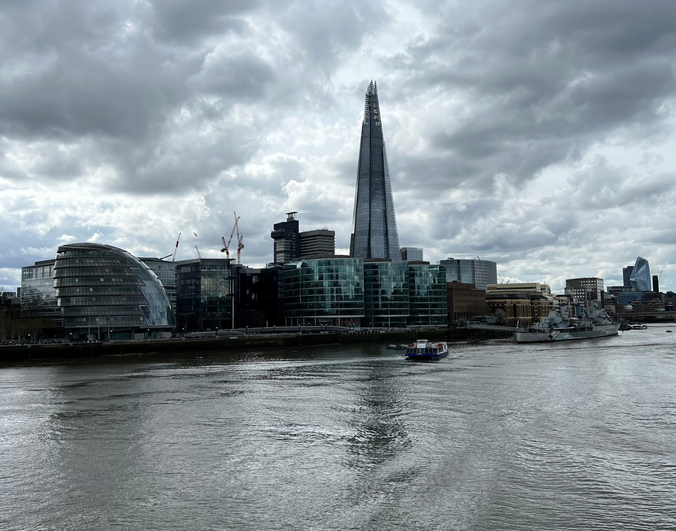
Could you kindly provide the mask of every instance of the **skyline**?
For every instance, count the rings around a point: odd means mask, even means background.
[[[607,285],[622,285],[622,268],[645,256],[663,291],[676,291],[676,243],[673,226],[676,202],[674,139],[674,60],[676,4],[666,1],[640,5],[633,2],[513,2],[434,3],[416,7],[403,2],[340,3],[258,2],[225,5],[204,0],[187,4],[180,2],[40,2],[0,6],[0,286],[20,286],[20,267],[54,257],[60,244],[90,241],[110,244],[142,257],[171,254],[179,231],[183,234],[176,260],[193,258],[196,244],[204,257],[220,257],[220,238],[230,227],[236,209],[244,236],[243,264],[257,266],[272,260],[271,226],[295,210],[304,229],[327,226],[336,232],[336,252],[348,253],[364,88],[374,78],[387,96],[382,105],[400,246],[424,247],[426,260],[478,257],[497,262],[502,280],[544,282],[561,292],[566,278],[601,277]]]

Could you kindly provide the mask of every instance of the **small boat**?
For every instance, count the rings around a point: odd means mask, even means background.
[[[635,324],[637,325],[632,325],[631,328],[633,330],[645,330],[648,328],[646,324],[641,325]]]
[[[418,339],[414,345],[407,347],[406,352],[406,357],[411,360],[432,360],[447,356],[448,354],[448,347],[446,342],[432,342],[425,339]]]

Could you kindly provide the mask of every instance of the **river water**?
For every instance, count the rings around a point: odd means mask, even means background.
[[[331,346],[159,360],[123,359],[0,369],[0,529],[404,529],[419,530],[676,529],[676,326],[626,332],[618,337],[586,342],[519,345],[499,341],[476,345],[452,344],[450,357],[434,363],[413,363],[379,345]]]

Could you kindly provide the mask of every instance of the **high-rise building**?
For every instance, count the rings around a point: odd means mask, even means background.
[[[638,257],[631,273],[630,280],[631,287],[636,291],[646,292],[651,291],[651,279],[649,266],[649,262],[645,259],[641,257]]]
[[[323,229],[304,231],[300,233],[300,257],[306,257],[327,255],[331,256],[335,254],[335,232],[323,227]]]
[[[386,148],[383,135],[377,88],[376,83],[370,82],[365,97],[364,119],[362,125],[353,219],[353,231],[350,244],[350,256],[358,258],[373,258],[390,259],[394,261],[400,260],[400,249],[394,209]]]
[[[492,261],[477,259],[471,260],[447,258],[449,259],[440,261],[441,265],[445,266],[447,282],[458,282],[468,284],[474,284],[476,289],[480,289],[485,291],[488,284],[497,284],[497,264]]]
[[[288,212],[286,221],[275,224],[271,233],[274,243],[274,257],[273,262],[277,264],[284,264],[300,258],[300,246],[299,223],[294,217],[297,212]]]
[[[401,261],[424,261],[423,254],[423,248],[407,247],[401,247]]]
[[[623,268],[623,286],[627,288],[631,288],[631,285],[630,280],[633,269],[634,266],[627,266]]]
[[[593,277],[587,278],[566,279],[565,294],[568,295],[573,303],[585,303],[590,300],[597,301],[602,307],[605,303],[605,292],[603,279]]]

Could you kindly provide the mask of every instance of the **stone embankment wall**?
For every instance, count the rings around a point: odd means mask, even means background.
[[[371,343],[408,344],[420,337],[432,340],[465,340],[466,330],[443,330],[410,330],[391,332],[366,331],[342,333],[300,334],[288,334],[273,336],[261,335],[239,336],[232,339],[226,336],[202,339],[185,339],[177,338],[165,340],[117,341],[98,343],[84,343],[49,345],[25,345],[0,347],[0,364],[30,361],[56,361],[104,356],[165,354],[203,354],[210,351],[217,352],[247,349],[308,347],[315,345]]]

